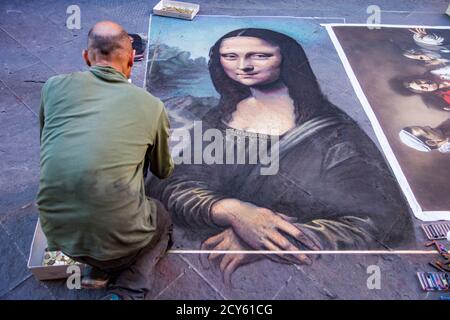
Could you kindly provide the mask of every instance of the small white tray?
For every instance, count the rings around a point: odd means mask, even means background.
[[[200,5],[192,3],[182,2],[177,1],[161,0],[153,9],[153,13],[158,15],[177,18],[189,20],[193,20],[196,15],[200,9]],[[164,7],[176,7],[176,8],[192,10],[191,14],[179,12],[175,12],[164,10]]]
[[[31,246],[30,253],[27,266],[28,268],[38,280],[44,280],[59,279],[68,278],[71,274],[67,273],[67,269],[69,265],[44,266],[43,261],[45,250],[47,247],[47,240],[41,228],[39,220],[38,219],[36,226],[34,235]],[[82,273],[84,265],[82,264],[78,264]]]

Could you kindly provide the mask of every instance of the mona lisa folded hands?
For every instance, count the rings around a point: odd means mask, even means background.
[[[291,218],[268,209],[235,199],[230,198],[221,200],[215,203],[211,209],[211,215],[212,219],[217,225],[225,227],[231,227],[238,237],[247,245],[254,250],[287,251],[300,251],[301,249],[288,238],[293,238],[309,250],[320,250],[320,248],[303,232],[293,224]],[[303,254],[285,255],[280,253],[280,258],[288,261],[303,264],[311,264],[312,260]]]

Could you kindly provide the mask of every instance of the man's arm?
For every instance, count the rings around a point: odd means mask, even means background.
[[[164,107],[163,106],[157,125],[157,129],[154,141],[150,151],[148,154],[150,163],[150,171],[156,176],[161,179],[163,179],[171,175],[173,171],[174,167],[174,163],[169,149],[169,134],[170,126],[168,117]]]
[[[44,113],[44,94],[46,86],[47,85],[44,85],[41,91],[40,105],[39,114],[40,132],[40,143],[42,138],[42,133],[44,125],[45,120]]]
[[[192,228],[211,228],[215,230],[222,229],[211,220],[210,211],[211,206],[216,202],[231,197],[223,188],[230,184],[228,180],[231,176],[226,169],[230,166],[218,165],[195,164],[194,153],[190,149],[194,144],[194,134],[192,128],[189,134],[191,140],[188,148],[183,150],[180,154],[173,154],[177,158],[181,158],[171,177],[167,179],[161,180],[151,177],[147,177],[146,182],[146,187],[147,195],[160,200],[168,209],[173,215],[175,220]],[[206,120],[203,124],[205,130],[211,128]],[[185,158],[184,151],[189,154],[188,159],[182,160]],[[201,150],[204,150],[205,146],[208,142],[204,141]]]

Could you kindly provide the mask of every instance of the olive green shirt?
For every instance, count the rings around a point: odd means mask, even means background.
[[[129,83],[123,74],[110,67],[94,66],[88,71],[56,76],[49,79],[43,87],[41,100],[40,119],[41,130],[40,173],[40,185],[37,200],[42,228],[47,238],[49,250],[61,250],[72,257],[85,256],[104,261],[123,257],[143,247],[152,239],[156,225],[156,204],[146,197],[144,189],[144,168],[149,163],[150,171],[159,178],[169,177],[174,167],[168,144],[169,122],[163,103],[143,89]]]

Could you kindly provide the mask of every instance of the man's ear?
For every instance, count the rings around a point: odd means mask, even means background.
[[[82,53],[83,58],[88,66],[90,67],[91,65],[91,63],[89,59],[89,55],[87,50],[83,50]]]
[[[128,63],[128,66],[131,67],[134,65],[135,52],[137,52],[133,49],[130,56]]]

